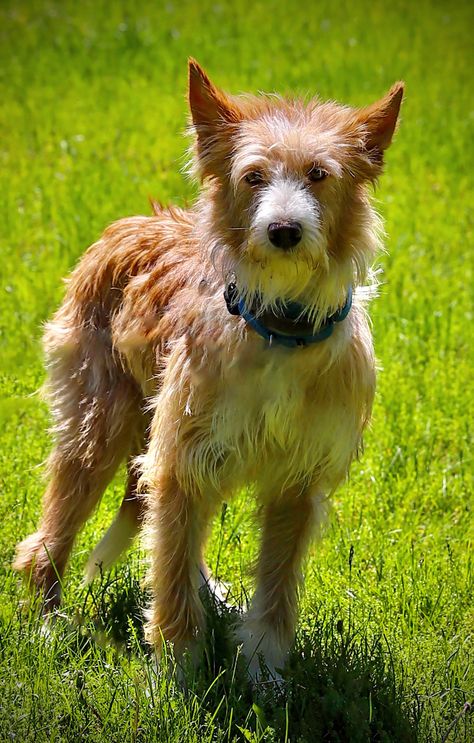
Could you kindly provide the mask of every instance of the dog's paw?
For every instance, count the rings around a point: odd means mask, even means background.
[[[257,652],[247,663],[247,673],[251,683],[255,690],[266,693],[279,693],[283,691],[285,686],[285,681],[281,672],[282,668],[274,665],[265,658],[262,653]]]
[[[284,667],[287,656],[287,649],[283,647],[279,641],[276,633],[263,622],[247,617],[241,625],[236,630],[236,639],[241,648],[241,652],[245,662],[247,674],[253,686],[258,689],[279,691],[283,689],[285,683],[281,672]]]
[[[167,685],[174,686],[182,692],[187,692],[202,665],[204,652],[202,639],[193,638],[184,645],[175,646],[171,643],[163,643],[160,649],[155,651],[149,665],[149,681],[153,692],[157,692],[165,677]]]

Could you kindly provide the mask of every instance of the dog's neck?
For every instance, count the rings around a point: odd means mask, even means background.
[[[289,265],[289,273],[293,270],[296,278],[300,272],[301,283],[300,287],[291,275],[289,281],[285,282],[283,276],[275,278],[270,271],[260,270],[256,271],[253,265],[249,268],[241,262],[225,274],[225,286],[232,282],[237,286],[239,295],[248,310],[277,330],[285,332],[285,328],[291,329],[296,321],[314,332],[323,324],[326,319],[344,305],[347,297],[348,287],[356,285],[356,278],[352,267],[349,263],[329,273],[316,267],[311,272],[294,269],[294,265]]]
[[[325,318],[316,332],[307,312],[307,307],[297,302],[278,302],[275,307],[270,308],[262,307],[261,301],[257,298],[251,308],[246,307],[245,302],[239,294],[238,286],[230,283],[223,294],[230,314],[243,317],[252,328],[271,345],[280,345],[293,348],[303,347],[324,341],[332,335],[336,323],[342,322],[350,312],[352,304],[352,286],[348,288],[345,303],[338,310]]]

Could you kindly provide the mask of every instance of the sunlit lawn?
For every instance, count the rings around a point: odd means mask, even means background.
[[[473,6],[467,2],[268,2],[38,2],[3,0],[0,7],[0,206],[1,482],[0,740],[195,741],[405,741],[474,740],[474,726],[462,706],[473,700],[472,503],[473,195]],[[208,690],[219,667],[231,664],[232,649],[226,646],[228,617],[209,616],[215,630],[214,655],[186,695],[164,674],[153,689],[141,633],[143,559],[138,550],[89,594],[80,585],[86,555],[111,519],[123,492],[120,477],[108,491],[98,512],[79,539],[68,574],[63,621],[50,639],[43,637],[36,616],[21,605],[27,594],[9,568],[15,543],[36,524],[42,490],[41,467],[49,448],[47,411],[35,392],[44,380],[40,347],[41,325],[61,300],[63,278],[83,251],[114,218],[149,211],[148,196],[183,204],[195,194],[180,172],[184,162],[186,56],[195,55],[219,84],[231,90],[313,92],[356,105],[376,99],[398,78],[407,82],[402,124],[375,197],[386,221],[388,254],[381,257],[384,284],[372,312],[380,372],[377,400],[363,458],[353,466],[350,481],[338,492],[325,539],[310,551],[297,645],[287,672],[287,690],[278,698],[253,697],[232,667]],[[248,493],[231,503],[216,524],[209,548],[209,562],[241,601],[251,589],[250,565],[258,537]]]

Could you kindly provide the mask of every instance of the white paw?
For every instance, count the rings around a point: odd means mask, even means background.
[[[72,621],[70,617],[56,609],[48,613],[43,616],[39,631],[41,637],[45,639],[47,643],[52,643],[54,639],[63,636],[68,631],[76,631],[76,623]]]
[[[247,672],[253,684],[260,687],[281,688],[284,682],[281,672],[285,664],[289,648],[282,646],[274,630],[264,623],[248,616],[237,630],[236,635],[237,642],[241,645],[241,652],[245,659]]]

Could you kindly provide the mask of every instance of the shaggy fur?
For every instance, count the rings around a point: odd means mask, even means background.
[[[251,483],[262,512],[262,536],[255,597],[239,634],[252,676],[258,676],[260,653],[272,672],[282,666],[294,634],[302,559],[325,499],[346,476],[370,416],[375,383],[372,341],[364,305],[376,286],[369,267],[380,244],[380,224],[368,198],[368,187],[379,176],[397,121],[404,86],[398,82],[382,100],[364,109],[353,109],[331,102],[287,100],[274,96],[229,96],[216,88],[196,62],[190,60],[189,98],[195,142],[192,167],[204,187],[192,210],[156,207],[154,216],[127,218],[114,223],[86,253],[69,279],[64,302],[46,329],[44,341],[48,373],[46,389],[54,422],[55,446],[49,461],[49,477],[39,529],[19,545],[14,567],[29,574],[36,589],[44,593],[46,612],[59,605],[59,583],[77,533],[95,507],[121,461],[128,457],[130,482],[117,519],[90,559],[86,572],[91,578],[100,564],[108,566],[130,542],[144,517],[150,560],[149,578],[153,595],[147,623],[147,637],[159,653],[163,637],[174,644],[177,653],[191,647],[205,620],[197,588],[208,574],[202,555],[209,523],[220,502]],[[228,313],[222,293],[232,279],[249,307],[258,302],[261,315],[281,328],[286,321],[275,316],[276,299],[297,300],[307,306],[315,332],[323,319],[344,304],[349,285],[354,289],[353,309],[328,340],[306,348],[271,347],[240,318]],[[301,241],[289,251],[276,247],[268,240],[267,225],[295,220],[302,226]],[[137,494],[137,478],[146,497]]]

